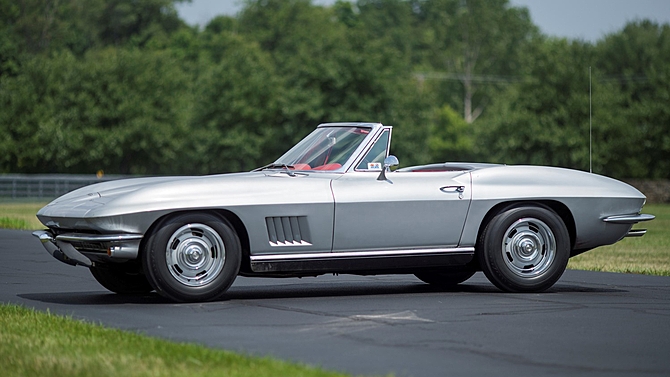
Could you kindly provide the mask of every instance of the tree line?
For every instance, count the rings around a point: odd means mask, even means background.
[[[368,121],[394,125],[393,151],[404,165],[444,161],[477,161],[560,166],[588,170],[620,178],[670,179],[670,25],[637,20],[594,43],[546,36],[534,25],[526,8],[511,6],[507,0],[378,0],[338,1],[332,6],[318,6],[307,0],[246,0],[237,16],[216,16],[205,27],[189,26],[176,14],[175,5],[179,0],[0,0],[0,173],[92,173],[100,170],[116,174],[206,174],[248,170],[271,162],[321,122]],[[593,155],[589,157],[589,137],[592,124]]]

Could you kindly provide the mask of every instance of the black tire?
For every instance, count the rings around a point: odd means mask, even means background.
[[[162,221],[149,235],[142,256],[143,267],[149,282],[159,294],[169,299],[180,302],[191,302],[215,300],[221,298],[233,282],[239,272],[241,257],[241,248],[239,238],[231,225],[224,219],[211,214],[182,214],[170,217]]]
[[[111,291],[120,294],[142,294],[152,292],[153,288],[149,283],[146,277],[140,272],[135,269],[130,269],[122,265],[113,265],[101,265],[89,268],[92,275],[102,286]]]
[[[566,268],[570,252],[570,238],[563,220],[551,209],[538,205],[524,205],[506,209],[494,216],[479,236],[477,247],[477,254],[482,270],[490,281],[500,289],[507,292],[541,292],[553,286],[562,275]]]
[[[467,266],[460,268],[447,268],[439,270],[422,271],[422,272],[415,273],[415,276],[424,282],[438,287],[445,288],[455,287],[457,285],[467,280],[475,274],[475,270]]]

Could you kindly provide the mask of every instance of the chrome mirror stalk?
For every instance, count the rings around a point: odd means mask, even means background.
[[[389,156],[385,158],[383,163],[383,167],[377,179],[379,181],[387,181],[386,172],[387,170],[390,171],[390,168],[394,166],[398,166],[399,165],[399,161],[396,156],[392,155],[389,155]]]

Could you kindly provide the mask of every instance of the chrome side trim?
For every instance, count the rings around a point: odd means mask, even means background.
[[[251,269],[254,273],[266,274],[270,276],[274,273],[293,275],[305,275],[328,273],[358,273],[373,274],[381,272],[402,271],[406,273],[422,268],[433,268],[447,266],[463,266],[471,262],[474,257],[474,247],[463,247],[459,248],[443,248],[400,250],[385,250],[338,252],[283,254],[250,255]]]
[[[330,259],[353,258],[382,257],[419,256],[420,255],[440,255],[454,253],[474,253],[474,247],[463,247],[459,248],[446,248],[424,249],[394,250],[364,251],[342,252],[320,253],[273,254],[257,255],[250,255],[251,262],[275,262],[282,261]]]
[[[625,215],[609,216],[602,219],[602,221],[610,223],[619,224],[634,224],[640,222],[653,220],[655,217],[654,215],[646,214],[638,214],[636,215]]]
[[[56,236],[55,240],[59,241],[70,242],[118,242],[137,241],[143,238],[143,234],[123,234],[103,235],[87,234],[69,233]]]
[[[647,229],[633,229],[635,230],[630,230],[626,235],[625,237],[641,237],[645,235],[647,231]]]

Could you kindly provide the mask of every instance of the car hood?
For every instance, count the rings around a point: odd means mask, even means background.
[[[40,210],[36,215],[45,224],[52,218],[86,218],[115,216],[133,213],[185,208],[209,208],[225,206],[254,205],[282,202],[288,204],[309,202],[332,202],[332,195],[330,191],[330,180],[338,178],[340,174],[322,173],[298,173],[290,175],[282,171],[264,171],[206,176],[184,177],[156,177],[127,179],[98,183],[75,190],[56,199]]]

